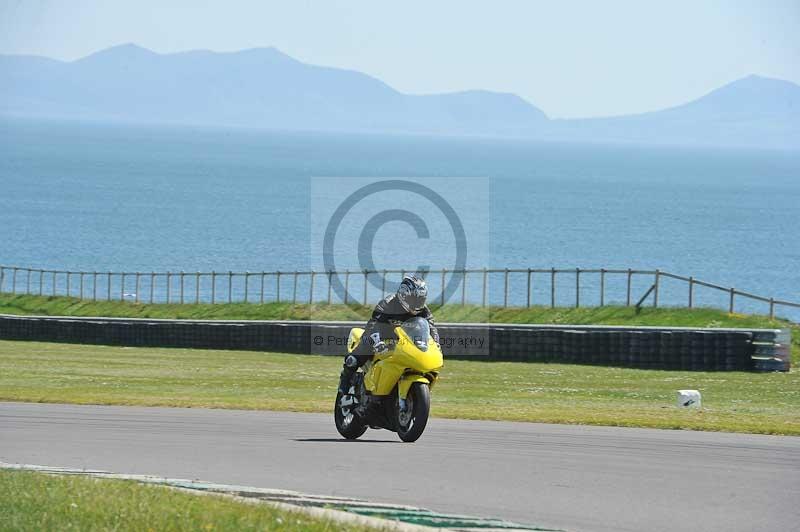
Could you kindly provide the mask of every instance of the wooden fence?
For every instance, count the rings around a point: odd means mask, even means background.
[[[16,294],[61,295],[93,300],[123,300],[152,303],[262,303],[276,301],[299,303],[334,302],[367,304],[388,290],[392,291],[404,274],[415,272],[411,269],[322,271],[220,272],[115,272],[52,270],[0,265],[0,292]],[[664,306],[664,280],[678,281],[683,284],[683,296],[673,286],[669,292],[671,305],[718,307],[734,312],[741,300],[760,303],[771,318],[778,309],[800,309],[800,304],[753,293],[659,270],[623,269],[534,269],[484,269],[432,270],[424,273],[433,291],[429,303],[510,307],[551,306],[603,306],[611,304]],[[697,287],[708,288],[724,296],[724,304],[717,298],[698,301]],[[608,288],[611,279],[622,279],[612,291]],[[344,290],[337,291],[333,276],[338,278]],[[592,299],[585,295],[587,285],[591,285]],[[534,283],[539,289],[539,296],[535,296]]]

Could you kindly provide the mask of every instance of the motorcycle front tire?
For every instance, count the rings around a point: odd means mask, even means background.
[[[398,434],[401,440],[405,442],[414,442],[422,435],[427,423],[430,411],[430,387],[427,383],[416,382],[410,387],[409,394],[413,402],[412,422],[407,430],[398,424]]]

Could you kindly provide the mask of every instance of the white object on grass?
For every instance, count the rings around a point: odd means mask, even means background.
[[[677,403],[679,407],[692,408],[698,408],[702,406],[701,399],[701,395],[699,391],[695,390],[678,390],[677,395]]]

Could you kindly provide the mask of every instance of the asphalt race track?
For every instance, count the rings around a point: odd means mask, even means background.
[[[358,443],[339,440],[330,415],[243,411],[0,403],[0,461],[64,467],[103,469],[119,473],[148,474],[370,499],[375,501],[417,505],[439,511],[498,517],[531,525],[577,531],[709,531],[792,530],[800,519],[800,438],[694,432],[432,419],[423,437],[415,444],[402,444],[393,433],[369,430]]]

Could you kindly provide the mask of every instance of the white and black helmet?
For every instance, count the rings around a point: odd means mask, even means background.
[[[426,303],[427,293],[427,287],[426,283],[423,279],[413,276],[405,276],[402,281],[397,293],[397,299],[407,312],[418,312],[423,309]]]

